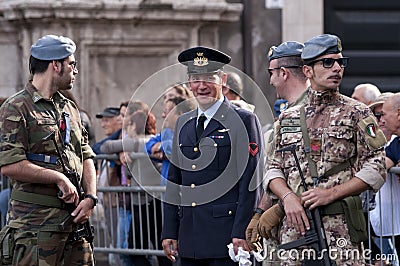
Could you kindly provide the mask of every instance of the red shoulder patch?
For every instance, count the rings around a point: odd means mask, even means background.
[[[249,145],[249,150],[250,154],[254,157],[259,152],[259,148],[258,144],[254,142],[250,142]]]

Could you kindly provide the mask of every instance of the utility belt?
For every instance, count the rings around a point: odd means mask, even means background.
[[[351,242],[356,243],[360,243],[367,240],[368,238],[367,228],[364,214],[363,213],[361,198],[358,196],[350,196],[341,200],[320,208],[321,216],[331,215],[344,214],[346,219],[348,229]]]
[[[10,197],[12,200],[39,205],[47,207],[62,209],[66,209],[67,208],[67,204],[56,196],[39,194],[35,193],[22,191],[20,190],[12,189]]]
[[[49,195],[45,195],[28,192],[13,189],[10,198],[14,200],[38,205],[47,207],[63,209],[70,210],[75,207],[71,204],[67,204],[63,201],[57,197]],[[81,223],[71,232],[69,236],[68,241],[74,241],[78,240],[82,238],[86,238],[89,236],[87,231]],[[53,224],[55,225],[49,225],[45,226],[47,230],[52,230],[57,231],[64,230],[65,226],[64,224],[68,222],[69,219],[72,224],[72,215],[67,220],[63,222],[64,223],[59,225]],[[93,226],[91,227],[92,233],[94,232]]]

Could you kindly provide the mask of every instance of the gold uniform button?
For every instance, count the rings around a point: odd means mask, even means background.
[[[195,184],[191,184],[191,188],[195,188]]]
[[[198,152],[198,147],[194,147],[193,151],[196,152]]]
[[[196,169],[196,165],[193,164],[192,167],[193,171],[194,170]]]
[[[195,207],[196,205],[196,203],[194,201],[191,205],[193,206],[191,207]]]
[[[230,215],[234,214],[233,213],[231,210],[227,213]]]

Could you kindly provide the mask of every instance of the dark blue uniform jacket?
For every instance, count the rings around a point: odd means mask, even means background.
[[[179,254],[181,257],[202,259],[207,258],[221,258],[228,257],[227,245],[235,238],[245,239],[245,230],[253,214],[255,198],[255,191],[250,191],[249,186],[251,178],[259,178],[262,165],[258,165],[260,161],[262,148],[261,129],[258,119],[254,114],[234,106],[225,100],[205,129],[200,139],[200,145],[196,139],[196,129],[197,109],[179,117],[175,130],[171,162],[164,206],[164,221],[162,239],[178,239]]]

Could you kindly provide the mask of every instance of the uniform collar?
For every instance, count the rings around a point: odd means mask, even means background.
[[[210,120],[216,113],[224,101],[224,96],[221,96],[221,98],[217,100],[214,104],[204,111],[202,111],[198,106],[197,119],[198,121],[199,116],[204,113],[204,114],[207,118],[205,125],[208,124],[208,123]]]
[[[48,101],[48,99],[43,98],[38,91],[36,87],[30,82],[29,81],[25,87],[25,90],[31,95],[32,99],[33,102],[36,103],[42,100]],[[62,101],[67,101],[67,100],[62,94],[57,91],[53,96],[52,98],[55,102]]]
[[[308,90],[306,89],[299,97],[296,101],[291,104],[289,104],[287,108],[295,106],[297,106],[304,103],[306,101],[307,93],[308,95]]]
[[[338,88],[325,91],[322,92],[313,90],[311,87],[309,87],[308,92],[308,103],[309,101],[310,105],[314,105],[318,106],[322,104],[326,104],[331,103],[335,101],[339,95],[339,93]]]

